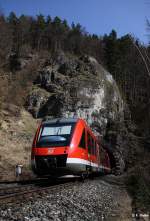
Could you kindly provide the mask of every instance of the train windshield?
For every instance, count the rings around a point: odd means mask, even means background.
[[[37,143],[37,147],[46,147],[63,146],[68,146],[70,144],[72,133],[74,127],[74,123],[70,124],[47,124],[42,127],[40,131]]]

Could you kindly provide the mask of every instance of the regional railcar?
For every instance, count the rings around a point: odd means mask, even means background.
[[[87,175],[90,173],[97,172],[108,173],[111,171],[110,160],[107,152],[101,146],[96,137],[83,119],[70,119],[56,119],[43,121],[37,130],[33,143],[31,156],[32,168],[34,172],[38,175],[64,175],[68,174],[77,175]]]

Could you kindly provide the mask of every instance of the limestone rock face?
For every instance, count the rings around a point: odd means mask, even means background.
[[[105,128],[109,119],[114,120],[116,119],[121,120],[124,118],[124,104],[120,94],[117,86],[110,73],[107,72],[95,59],[91,57],[85,56],[79,58],[75,57],[70,58],[63,54],[64,55],[60,55],[66,58],[56,58],[55,65],[49,65],[49,64],[39,71],[39,74],[36,80],[35,79],[36,90],[31,91],[27,99],[27,108],[34,116],[38,117],[42,117],[48,115],[54,117],[79,117],[84,119],[91,125],[95,125],[102,132]]]
[[[47,101],[49,97],[49,93],[45,90],[41,89],[43,88],[37,87],[33,87],[30,93],[27,98],[27,100],[25,105],[27,110],[32,114],[34,118],[37,118],[38,116],[38,114],[40,110]]]

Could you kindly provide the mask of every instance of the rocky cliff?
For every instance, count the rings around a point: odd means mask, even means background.
[[[66,55],[62,53],[57,56],[53,62],[47,61],[43,65],[39,71],[36,79],[28,97],[26,105],[27,109],[32,113],[34,117],[42,117],[48,115],[54,117],[79,117],[83,118],[90,124],[96,123],[101,129],[102,134],[109,119],[113,120],[117,119],[122,121],[124,117],[124,103],[122,99],[117,86],[110,73],[107,72],[93,57],[83,56],[79,58],[66,56]]]

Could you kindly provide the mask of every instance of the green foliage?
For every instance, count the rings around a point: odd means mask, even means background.
[[[15,13],[14,12],[10,12],[9,16],[7,18],[7,22],[8,20],[9,24],[16,25],[16,24],[18,20],[18,19]]]
[[[57,51],[62,50],[79,55],[82,54],[88,54],[95,57],[103,63],[102,58],[101,52],[102,44],[102,40],[96,35],[90,36],[86,31],[80,24],[72,24],[70,28],[66,20],[62,20],[57,16],[52,19],[50,15],[45,18],[41,13],[35,17],[27,16],[22,14],[20,17],[17,17],[15,13],[11,12],[7,18],[3,16],[3,25],[7,30],[2,29],[0,24],[0,30],[3,36],[9,36],[10,39],[8,45],[11,51],[19,55],[25,47],[30,48],[37,51],[46,50],[53,52]]]
[[[118,58],[120,54],[119,47],[118,43],[117,36],[116,32],[113,29],[109,36],[105,35],[103,41],[104,39],[105,47],[105,54],[106,64],[108,68],[111,73],[115,73],[118,61]]]
[[[37,28],[42,32],[45,28],[46,25],[44,17],[41,13],[40,15],[37,15]]]

